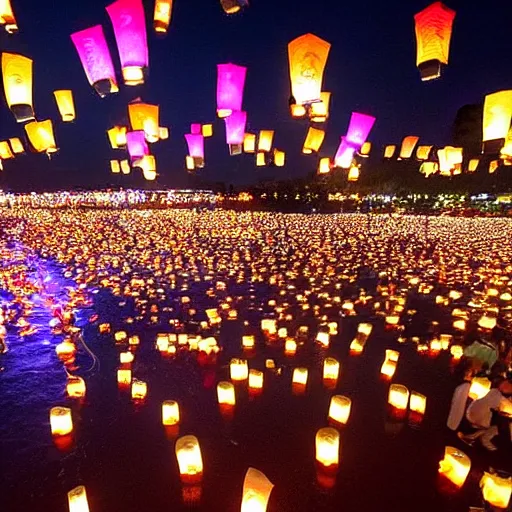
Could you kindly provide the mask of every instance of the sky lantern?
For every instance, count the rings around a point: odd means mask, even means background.
[[[256,154],[256,166],[260,167],[266,165],[265,153],[263,152],[258,151]]]
[[[427,179],[430,175],[437,173],[439,170],[439,163],[430,161],[426,161],[421,164],[419,172],[422,174],[424,174]]]
[[[486,95],[484,104],[483,127],[483,132],[484,152],[498,153],[500,148],[502,147],[510,129],[512,114],[512,90],[505,90]]]
[[[202,134],[201,124],[199,123],[192,123],[190,126],[190,133],[193,135],[197,135]]]
[[[234,386],[232,382],[224,381],[220,381],[217,386],[217,390],[218,404],[223,405],[234,406],[236,403],[235,390]]]
[[[68,498],[69,512],[89,512],[89,507],[87,498],[86,489],[84,486],[79,486],[68,492]]]
[[[310,104],[317,101],[321,100],[321,93],[324,71],[327,61],[331,45],[327,42],[312,34],[308,33],[297,38],[289,43],[288,48],[289,67],[291,84],[291,90],[293,98],[293,103],[300,105]]]
[[[203,473],[203,464],[199,441],[195,436],[189,435],[177,439],[175,450],[181,477],[183,482],[188,483],[192,481],[200,481]]]
[[[226,127],[226,140],[227,144],[232,145],[241,145],[244,141],[245,131],[247,120],[247,113],[243,111],[233,111],[228,117],[224,118],[225,123]]]
[[[168,30],[171,18],[172,8],[173,4],[173,0],[155,0],[154,16],[153,21],[153,25],[154,29],[157,34],[166,34]]]
[[[132,161],[139,159],[149,154],[149,148],[145,138],[145,133],[141,130],[137,131],[133,131],[127,132],[126,136],[127,142],[127,149],[129,154]]]
[[[117,174],[121,172],[119,160],[112,160],[110,161],[111,171],[112,173]]]
[[[30,58],[17,54],[3,52],[2,55],[2,69],[4,90],[7,103],[17,122],[21,123],[35,119],[35,115],[33,109],[33,95],[32,91],[33,87],[33,62]]]
[[[220,0],[221,5],[223,9],[226,14],[236,14],[243,7],[247,5],[248,5],[248,0]]]
[[[25,130],[30,142],[37,153],[46,152],[48,155],[57,151],[57,148],[54,136],[52,121],[48,119],[40,122],[34,121],[25,125]]]
[[[246,133],[244,135],[243,148],[245,153],[253,153],[255,152],[256,144],[256,134]]]
[[[156,177],[156,160],[154,156],[149,154],[143,156],[143,157],[134,161],[133,164],[134,167],[139,167],[143,172],[144,178],[149,181],[153,181]]]
[[[131,170],[128,160],[122,160],[120,163],[121,172],[126,175],[130,174]]]
[[[310,116],[311,122],[321,123],[325,122],[329,116],[329,106],[330,102],[331,94],[330,92],[321,92],[321,101],[317,102],[311,104]]]
[[[404,386],[399,384],[391,384],[388,395],[388,403],[395,408],[399,410],[406,410],[408,405],[409,399],[409,393],[408,388]]]
[[[274,149],[274,163],[276,167],[284,167],[286,155],[285,152],[277,149]]]
[[[329,173],[331,169],[330,166],[330,159],[329,157],[325,157],[320,159],[318,169],[318,173],[321,174],[325,174]]]
[[[463,158],[463,148],[456,148],[451,146],[447,146],[439,150],[438,149],[439,170],[442,175],[450,175],[458,167],[462,164]]]
[[[203,137],[208,138],[213,136],[213,125],[211,124],[205,124],[201,126],[201,132],[203,136]]]
[[[127,128],[123,126],[116,126],[111,129],[107,131],[107,136],[108,135],[111,146],[114,149],[118,149],[127,145]]]
[[[310,154],[314,152],[318,152],[323,142],[325,135],[325,131],[323,130],[312,127],[309,127],[303,147],[302,152],[306,154]]]
[[[94,87],[99,96],[103,98],[109,94],[119,92],[113,63],[101,24],[90,28],[72,34],[71,38],[79,55],[83,67],[90,85]]]
[[[272,148],[273,139],[274,135],[274,130],[262,130],[259,132],[258,145],[258,152],[270,152]]]
[[[422,145],[417,147],[416,156],[417,160],[422,161],[428,160],[430,154],[433,147],[432,145]]]
[[[453,447],[447,446],[445,449],[444,459],[439,462],[439,473],[452,482],[458,488],[462,487],[471,469],[471,460],[465,453]]]
[[[75,111],[75,107],[73,98],[73,94],[71,90],[55,90],[54,94],[61,117],[64,122],[70,122],[74,120],[76,116]]]
[[[439,78],[441,74],[441,64],[448,64],[450,44],[453,23],[456,13],[441,2],[437,1],[427,7],[422,11],[415,15],[415,26],[417,45],[417,66],[420,71],[422,81],[426,81]]]
[[[247,360],[241,359],[233,358],[230,363],[230,378],[234,381],[243,381],[248,379],[248,374],[249,372]]]
[[[274,486],[266,476],[260,471],[253,468],[249,468],[244,479],[242,499],[241,512],[266,512],[270,495]]]
[[[194,158],[189,155],[186,155],[185,161],[187,170],[192,171],[190,170],[195,170],[195,167]]]
[[[497,475],[499,474],[485,472],[480,481],[480,487],[481,487],[484,500],[493,507],[495,507],[500,510],[506,510],[508,507],[511,499],[512,489],[512,477],[508,475],[506,477]]]
[[[12,9],[10,0],[0,0],[0,24],[4,26],[6,31],[10,34],[18,32],[18,28],[16,20]]]
[[[349,170],[347,177],[348,182],[354,182],[358,181],[360,174],[360,168],[356,165],[352,165]]]
[[[9,139],[9,142],[11,146],[13,154],[21,154],[25,152],[25,150],[22,143],[20,139],[16,137],[17,138],[13,138]]]
[[[144,71],[148,66],[149,59],[144,8],[141,0],[118,0],[106,7],[107,11],[112,23],[116,40],[125,84],[129,86],[136,86],[144,83]]]
[[[359,151],[359,155],[365,158],[368,158],[370,154],[372,146],[372,143],[367,141],[361,146],[361,148]]]
[[[354,155],[356,149],[353,145],[348,144],[345,137],[342,137],[334,160],[336,167],[340,167],[345,169],[349,169],[352,163]]]
[[[204,137],[200,134],[186,134],[185,136],[187,143],[189,151],[188,155],[193,158],[195,163],[195,167],[204,167]]]
[[[346,137],[347,142],[354,146],[358,150],[366,140],[375,122],[376,118],[372,116],[355,112],[353,111]]]
[[[6,141],[1,141],[0,144],[0,158],[1,160],[5,160],[14,158],[14,155],[8,142]]]
[[[420,138],[416,136],[408,136],[403,139],[399,157],[401,159],[408,159],[411,157],[414,150]]]
[[[395,145],[386,145],[384,151],[384,158],[386,159],[390,159],[394,156],[397,146]]]
[[[169,128],[167,127],[159,127],[158,133],[159,137],[159,140],[167,140],[169,137]]]
[[[148,142],[153,143],[158,141],[160,133],[159,124],[159,106],[148,104],[141,102],[133,102],[128,105],[128,110],[131,127],[133,131],[143,131]]]
[[[217,114],[219,118],[224,118],[230,115],[234,111],[242,111],[243,95],[247,69],[248,68],[229,63],[227,64],[219,64],[217,67]]]

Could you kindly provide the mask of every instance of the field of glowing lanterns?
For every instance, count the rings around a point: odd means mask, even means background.
[[[472,367],[469,400],[488,394],[491,382],[476,359],[474,339],[496,344],[495,357],[510,365],[508,334],[512,314],[511,249],[512,223],[505,219],[431,217],[426,231],[421,217],[375,215],[370,225],[365,215],[313,215],[177,210],[101,210],[83,211],[16,208],[3,211],[0,227],[7,236],[0,251],[4,336],[7,351],[0,356],[3,420],[0,427],[6,471],[1,482],[9,510],[142,510],[149,506],[154,510],[372,510],[380,508],[403,510],[402,503],[413,503],[415,510],[462,510],[497,502],[505,511],[512,490],[509,427],[510,402],[501,409],[496,453],[465,445],[446,426],[453,391]]]

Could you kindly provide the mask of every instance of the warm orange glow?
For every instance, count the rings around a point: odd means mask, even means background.
[[[318,172],[320,174],[325,174],[329,173],[331,169],[330,159],[329,157],[325,157],[320,159],[319,163]]]
[[[68,492],[68,498],[69,512],[89,512],[89,507],[87,497],[86,490],[84,486],[79,486]]]
[[[351,400],[345,396],[339,395],[334,395],[331,399],[329,410],[329,418],[340,424],[346,424],[349,418],[351,410]]]
[[[302,386],[306,386],[307,385],[308,375],[308,369],[306,368],[295,368],[293,374],[292,380],[293,384],[297,384]]]
[[[35,121],[25,124],[25,130],[30,142],[37,153],[45,152],[49,154],[56,152],[57,150],[53,129],[53,125],[51,120],[47,120],[39,122]]]
[[[306,114],[306,108],[302,105],[296,104],[292,104],[290,107],[292,117],[297,118],[301,118],[305,116]]]
[[[372,143],[367,141],[365,142],[364,142],[359,152],[360,155],[364,157],[368,157],[370,154],[372,147]]]
[[[230,378],[234,381],[242,381],[247,380],[248,376],[248,364],[246,360],[233,358],[230,363]]]
[[[512,115],[512,90],[505,90],[486,95],[484,105],[483,132],[483,142],[507,138],[510,127]]]
[[[353,165],[349,170],[347,178],[349,182],[354,182],[358,181],[360,174],[360,170],[358,166]]]
[[[5,30],[10,34],[18,32],[18,28],[16,20],[12,9],[10,0],[0,0],[0,25],[5,26]]]
[[[256,155],[256,165],[259,166],[266,166],[265,153],[262,152],[258,152]]]
[[[21,154],[25,151],[22,143],[20,139],[16,137],[17,138],[13,138],[9,139],[9,143],[10,143],[12,150],[14,154]]]
[[[310,117],[311,121],[317,123],[323,123],[328,119],[329,115],[329,106],[330,102],[331,94],[330,92],[321,92],[321,102],[316,102],[311,104]]]
[[[195,480],[199,480],[202,478],[203,468],[203,464],[201,452],[198,440],[195,436],[188,435],[178,439],[176,443],[175,450],[181,476],[183,481],[187,482],[191,479]]]
[[[266,512],[270,495],[274,486],[263,473],[253,468],[249,468],[247,472],[244,480],[242,501],[241,508],[241,512]]]
[[[340,367],[340,363],[334,358],[329,357],[324,360],[323,371],[323,379],[326,380],[336,381],[339,376]]]
[[[273,139],[274,135],[274,130],[262,130],[259,132],[258,145],[258,152],[270,152],[272,148]]]
[[[326,468],[338,467],[339,463],[340,441],[339,432],[333,428],[328,427],[326,428],[321,428],[316,435],[316,459],[320,464]]]
[[[256,142],[256,134],[246,133],[244,134],[243,149],[245,153],[253,153],[255,152]]]
[[[263,388],[263,385],[264,375],[262,371],[251,369],[249,372],[249,378],[248,385],[250,389],[258,390]]]
[[[111,160],[110,162],[111,168],[111,172],[114,173],[119,173],[121,172],[119,160]]]
[[[323,130],[312,127],[309,127],[307,134],[306,139],[303,146],[302,152],[306,154],[310,154],[314,152],[318,152],[323,142],[325,135],[325,131]]]
[[[421,161],[428,160],[430,154],[433,147],[432,145],[420,145],[422,146],[418,146],[416,153],[416,158]]]
[[[470,160],[468,164],[468,172],[475,172],[477,169],[479,165],[479,160],[478,158],[474,158]]]
[[[126,133],[127,135],[127,128],[124,126],[116,126],[111,129],[107,131],[107,133],[112,149],[118,149],[122,147],[126,146],[127,142]]]
[[[133,400],[141,400],[141,401],[145,399],[147,394],[147,383],[143,381],[135,379],[134,379],[132,383],[131,394]]]
[[[52,435],[57,436],[62,436],[70,434],[73,430],[73,423],[72,418],[71,409],[64,407],[53,407],[50,411],[50,423]]]
[[[220,381],[217,386],[217,391],[218,403],[221,405],[227,405],[234,406],[236,402],[235,393],[235,389],[233,383],[225,381]]]
[[[32,84],[33,79],[32,72],[33,60],[21,55],[4,52],[2,54],[2,70],[4,90],[7,103],[18,123],[34,120],[35,116],[33,111]]]
[[[462,487],[468,475],[471,468],[471,461],[467,455],[461,451],[448,445],[445,449],[445,454],[444,459],[440,461],[439,468],[439,472],[459,488]]]
[[[172,0],[155,0],[155,5],[153,21],[153,25],[155,32],[162,34],[167,33],[169,26],[171,18],[172,8]]]
[[[76,116],[73,94],[71,90],[55,90],[54,94],[61,117],[64,122],[70,122],[74,120]]]
[[[5,160],[14,158],[14,154],[13,154],[8,142],[6,141],[1,141],[0,144],[0,158],[1,160]]]
[[[133,131],[144,131],[146,140],[151,143],[157,142],[159,139],[159,105],[153,105],[140,102],[129,103],[128,108],[129,116],[131,127]]]
[[[180,420],[180,416],[179,405],[176,401],[171,400],[167,400],[162,403],[162,421],[163,425],[168,426],[173,426],[179,424]]]
[[[388,403],[392,406],[399,410],[406,410],[408,405],[409,397],[409,393],[408,389],[404,386],[399,384],[391,384],[389,391],[388,399]]]
[[[408,159],[411,157],[414,150],[420,138],[416,136],[409,136],[404,138],[402,144],[399,157],[402,159]]]
[[[128,160],[122,160],[120,163],[121,168],[121,172],[126,175],[129,174],[130,174],[131,170]]]
[[[74,398],[81,398],[85,397],[86,391],[86,385],[84,379],[78,376],[70,376],[67,383],[66,390],[69,397]]]
[[[423,395],[412,390],[410,397],[410,402],[409,407],[411,411],[423,415],[425,414],[427,398]]]
[[[385,147],[384,154],[384,158],[389,159],[393,157],[395,153],[397,146],[395,145],[388,145]]]
[[[485,472],[480,482],[480,486],[482,489],[482,493],[485,501],[494,507],[503,510],[507,509],[510,502],[512,491],[512,477],[504,478],[497,475]]]
[[[474,377],[471,382],[471,385],[469,391],[469,397],[474,400],[480,399],[486,396],[489,392],[491,388],[491,381],[484,377]]]
[[[275,149],[274,152],[274,163],[276,167],[283,167],[285,164],[285,156],[286,158],[285,152],[277,149]]]

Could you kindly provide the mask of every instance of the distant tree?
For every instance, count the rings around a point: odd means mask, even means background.
[[[467,158],[481,154],[482,144],[482,131],[483,109],[483,104],[477,104],[473,105],[465,105],[458,110],[453,126],[452,133],[452,142],[455,147],[462,147],[464,150],[464,154]]]

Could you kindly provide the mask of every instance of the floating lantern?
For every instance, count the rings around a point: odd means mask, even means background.
[[[83,67],[90,85],[94,87],[99,96],[102,98],[109,94],[119,92],[114,67],[102,26],[98,24],[88,29],[72,34],[71,38],[76,48]]]
[[[437,1],[415,15],[415,25],[417,45],[417,66],[420,71],[422,81],[426,81],[439,78],[441,74],[441,64],[448,64],[450,44],[453,23],[456,13],[441,2]]]
[[[359,155],[365,158],[369,157],[371,151],[372,145],[372,143],[367,141],[362,145],[360,150],[359,151]]]
[[[440,461],[439,468],[439,473],[441,474],[449,480],[459,488],[462,487],[468,475],[471,468],[471,460],[465,453],[453,447],[447,446],[445,449],[444,459]]]
[[[463,347],[459,345],[454,345],[450,347],[450,352],[453,357],[454,360],[459,360],[463,355]]]
[[[128,338],[128,336],[126,332],[124,331],[116,331],[116,333],[114,335],[114,339],[116,343],[121,343],[125,342]]]
[[[162,421],[163,425],[168,426],[173,426],[179,424],[180,420],[180,415],[179,406],[177,402],[172,400],[167,400],[162,403]]]
[[[393,315],[387,315],[385,318],[386,324],[390,327],[395,327],[399,324],[400,320],[400,316],[395,314],[391,314]]]
[[[349,170],[347,177],[347,180],[350,182],[354,182],[358,181],[360,173],[360,170],[358,166],[354,166],[354,164]]]
[[[242,110],[243,95],[246,76],[247,68],[233,64],[219,64],[217,67],[217,117],[224,118],[228,116],[233,112]]]
[[[479,165],[479,161],[480,162],[478,158],[474,158],[470,160],[468,164],[468,172],[475,172],[477,169]]]
[[[32,87],[33,77],[33,60],[21,55],[4,52],[2,55],[2,69],[4,90],[7,104],[16,119],[18,123],[34,120],[35,116],[33,109]]]
[[[157,34],[166,34],[168,30],[171,18],[172,8],[173,3],[172,0],[155,0],[155,4],[153,22],[153,28]]]
[[[337,381],[339,374],[340,367],[340,363],[336,359],[328,357],[324,360],[323,371],[323,379],[329,381]]]
[[[4,26],[7,33],[12,34],[18,32],[18,28],[16,20],[12,9],[10,0],[3,0],[0,3],[0,24]]]
[[[334,159],[335,166],[345,169],[349,169],[352,164],[354,155],[356,148],[348,143],[345,137],[342,137]]]
[[[266,359],[265,365],[267,369],[275,369],[275,363],[273,359]]]
[[[321,99],[321,92],[323,79],[323,75],[331,45],[327,42],[310,33],[299,37],[289,43],[288,48],[289,65],[292,95],[296,104],[301,105],[312,103]]]
[[[130,158],[132,162],[136,160],[142,159],[144,156],[149,155],[149,148],[145,138],[145,133],[141,130],[139,131],[132,131],[127,133],[127,148]]]
[[[292,103],[290,106],[290,110],[292,117],[297,118],[301,118],[305,116],[307,112],[306,108],[302,105],[297,105],[299,104]]]
[[[347,143],[353,146],[358,150],[366,140],[375,122],[376,118],[372,116],[355,112],[352,113],[346,137]]]
[[[181,476],[183,481],[187,482],[191,480],[200,481],[202,477],[203,469],[203,464],[201,452],[198,440],[195,436],[190,435],[179,438],[176,443],[175,450]]]
[[[106,9],[112,23],[117,44],[125,84],[129,86],[139,85],[144,83],[144,70],[147,68],[149,59],[148,51],[144,8],[141,0],[118,0],[106,7]]]
[[[140,343],[140,339],[138,335],[133,335],[128,338],[128,342],[130,346],[138,346]],[[122,341],[126,341],[126,337],[123,338]],[[119,331],[120,336],[121,334],[124,331]],[[118,341],[117,338],[116,341]]]
[[[497,323],[497,318],[493,316],[486,315],[484,314],[478,321],[478,326],[483,329],[490,330],[494,329],[496,327]]]
[[[419,137],[413,136],[409,136],[404,138],[402,144],[399,157],[402,159],[408,159],[411,157],[414,150],[419,140]]]
[[[68,492],[68,498],[69,512],[89,512],[89,509],[87,497],[86,490],[84,486],[79,486]]]
[[[121,368],[123,369],[118,369],[117,373],[117,377],[118,383],[120,386],[127,387],[131,385],[132,378],[132,374],[131,369],[127,369]]]
[[[192,123],[190,127],[190,133],[193,135],[202,135],[201,124],[199,123]]]
[[[66,390],[69,397],[74,398],[84,398],[86,393],[86,385],[84,379],[78,376],[70,376],[67,383]]]
[[[256,166],[265,166],[266,164],[265,153],[261,152],[257,152],[256,157]]]
[[[143,400],[146,398],[147,392],[147,383],[143,381],[135,379],[134,379],[132,383],[131,392],[132,399],[137,400]]]
[[[204,124],[206,125],[202,125],[201,130],[203,137],[208,138],[213,136],[213,125],[211,124]]]
[[[235,381],[240,381],[247,380],[248,376],[248,364],[246,360],[233,358],[230,363],[230,378]]]
[[[57,148],[54,136],[52,120],[48,120],[39,122],[35,121],[25,124],[25,130],[29,140],[35,151],[39,153],[46,152],[48,155],[57,151]]]
[[[70,434],[73,430],[73,423],[72,418],[71,409],[64,407],[53,407],[50,411],[50,421],[51,431],[53,436],[64,436]]]
[[[321,92],[321,101],[317,102],[311,104],[310,117],[311,121],[317,123],[323,123],[328,119],[329,115],[329,106],[331,94],[330,92]]]
[[[423,146],[419,146],[416,152],[416,158],[421,161],[429,160],[428,159],[430,155],[430,154],[433,147],[432,145],[421,145]]]
[[[244,480],[241,512],[266,512],[270,495],[274,486],[263,473],[253,468],[249,468],[247,472]]]
[[[194,170],[195,168],[194,158],[188,155],[187,154],[185,161],[187,170]]]
[[[331,399],[330,403],[329,412],[329,418],[340,424],[346,424],[349,418],[351,410],[351,400],[345,396],[339,395],[334,395]]]
[[[131,364],[134,360],[135,355],[131,352],[127,351],[128,352],[121,352],[120,355],[120,363],[123,364]]]
[[[274,319],[263,319],[261,322],[261,328],[264,333],[271,335],[275,335],[277,332],[277,321]]]
[[[169,128],[165,127],[159,127],[159,140],[167,140],[169,137]]]
[[[253,349],[255,345],[255,337],[252,335],[246,335],[242,337],[242,347],[245,349]]]
[[[463,158],[463,149],[447,146],[445,148],[438,150],[439,167],[440,173],[446,175],[450,175],[453,170],[459,165],[462,164]]]
[[[274,153],[274,163],[276,167],[283,167],[285,164],[285,158],[286,156],[284,151],[281,151],[275,148]]]
[[[168,350],[169,344],[169,338],[168,334],[164,333],[160,333],[158,334],[157,335],[156,341],[157,349],[161,352],[165,352]]]
[[[412,412],[415,412],[421,415],[425,415],[427,397],[414,391],[412,391],[410,397],[410,402],[409,407]]]
[[[186,134],[185,137],[188,147],[189,151],[189,155],[194,159],[194,163],[196,167],[200,167],[204,166],[204,137],[200,134]]]
[[[115,126],[115,127],[107,131],[107,135],[108,135],[111,146],[114,149],[118,149],[124,146],[126,146],[127,142],[127,128],[123,126]]]
[[[120,164],[118,160],[111,160],[110,162],[111,168],[111,172],[116,174],[121,172],[120,168]]]
[[[327,469],[336,468],[339,464],[340,440],[339,432],[333,428],[328,427],[326,428],[321,428],[316,435],[316,458],[317,462]]]
[[[330,336],[328,332],[321,331],[317,333],[316,340],[319,343],[324,347],[328,347],[330,343]]]
[[[468,395],[471,399],[476,400],[483,398],[488,394],[491,388],[491,381],[484,377],[474,377],[471,382],[471,384]]]
[[[385,147],[384,154],[384,158],[386,159],[390,159],[394,156],[397,146],[395,145],[388,145]]]
[[[300,368],[300,367],[294,369],[292,380],[292,383],[295,384],[302,386],[306,386],[307,385],[308,375],[308,369],[306,368]]]
[[[10,146],[11,144],[12,151],[15,155],[24,153],[25,151],[22,143],[20,139],[16,137],[17,138],[10,138],[9,140]]]
[[[60,114],[62,118],[63,122],[70,122],[74,120],[76,116],[74,102],[73,98],[73,94],[71,90],[55,90],[54,94]]]
[[[217,389],[218,403],[221,405],[225,405],[234,406],[236,402],[235,393],[235,389],[233,383],[225,381],[218,382]]]
[[[304,143],[302,151],[303,153],[308,154],[319,151],[324,139],[325,135],[325,131],[323,130],[312,127],[309,127],[305,142]]]
[[[244,140],[246,123],[247,123],[247,113],[243,111],[233,111],[228,117],[224,118],[225,123],[226,127],[226,143],[230,145],[236,145],[243,144]]]
[[[372,324],[368,323],[361,323],[358,325],[357,332],[366,336],[369,336],[371,333],[373,329],[373,328]]]
[[[285,354],[288,355],[294,355],[296,352],[297,348],[297,344],[295,340],[291,338],[287,338],[285,342]]]
[[[483,130],[484,151],[491,153],[497,153],[499,149],[503,146],[509,131],[512,115],[512,90],[504,90],[492,94],[486,95],[484,105]]]
[[[135,102],[128,105],[128,110],[131,127],[134,132],[139,131],[143,131],[148,142],[153,143],[158,141],[160,133],[159,122],[159,105],[153,105],[140,102]]]
[[[321,174],[325,174],[329,173],[331,169],[330,166],[330,158],[328,157],[323,157],[325,158],[321,158],[319,164],[318,169],[318,173]]]
[[[388,403],[392,406],[399,410],[406,410],[408,405],[409,397],[409,393],[408,388],[404,386],[399,384],[391,384],[389,391],[388,399]]]
[[[65,340],[56,346],[56,353],[59,359],[68,359],[74,356],[76,352],[76,347],[72,341],[68,340]]]
[[[484,500],[492,506],[504,510],[508,508],[510,502],[512,491],[512,477],[503,478],[495,474],[485,472],[480,482],[480,487],[481,487]]]
[[[274,135],[274,130],[262,130],[259,132],[258,145],[258,152],[270,152],[272,148],[272,144]]]
[[[249,372],[249,379],[248,384],[249,388],[255,390],[259,390],[263,388],[263,383],[264,375],[262,371],[254,370],[256,369],[251,369]]]

